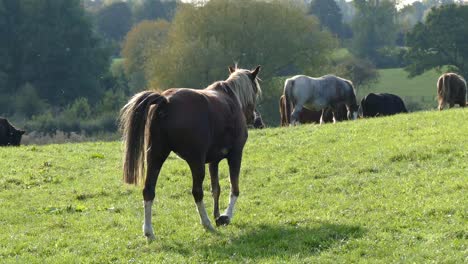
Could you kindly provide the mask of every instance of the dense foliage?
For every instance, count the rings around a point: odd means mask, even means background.
[[[352,46],[352,51],[359,57],[371,60],[374,63],[379,67],[380,57],[386,52],[381,50],[388,46],[394,46],[396,38],[397,28],[395,21],[396,8],[393,2],[387,0],[377,1],[355,0],[354,3],[357,9],[357,13],[352,22],[353,35]]]
[[[375,86],[378,76],[376,68],[398,68],[409,65],[406,69],[414,76],[434,67],[453,70],[467,75],[466,57],[466,7],[454,6],[431,9],[457,0],[425,0],[397,9],[393,0],[354,0],[313,0],[308,4],[301,0],[288,1],[284,0],[202,0],[190,2],[155,0],[74,0],[67,1],[0,0],[0,114],[13,119],[27,129],[52,133],[56,130],[70,131],[115,131],[115,124],[118,110],[133,93],[147,88],[164,89],[171,86],[182,86],[198,88],[227,77],[227,66],[236,63],[241,67],[249,68],[259,64],[263,66],[260,74],[264,93],[259,107],[264,118],[273,126],[278,118],[277,101],[282,91],[284,79],[293,74],[305,74],[315,76],[332,73],[352,80],[359,89]]]
[[[129,79],[129,84],[133,92],[139,91],[148,88],[149,80],[154,79],[151,68],[160,55],[162,48],[166,41],[170,24],[164,20],[153,21],[145,20],[138,24],[127,34],[122,50],[122,55],[124,59],[125,72]]]
[[[43,104],[55,106],[64,106],[79,97],[87,97],[91,100],[101,97],[103,91],[99,84],[99,78],[107,71],[109,58],[105,48],[93,31],[90,22],[81,6],[79,0],[61,1],[45,0],[41,1],[15,0],[3,0],[0,6],[0,30],[2,38],[0,45],[0,91],[3,95],[0,104],[0,113],[14,113],[16,106],[12,96],[24,94],[32,94],[32,97],[22,99],[24,100],[39,101]]]
[[[468,78],[468,47],[467,43],[468,35],[468,6],[445,5],[438,8],[433,8],[431,12],[427,15],[425,22],[417,24],[412,31],[408,34],[407,43],[410,48],[408,58],[411,63],[406,69],[412,76],[420,74],[432,68],[440,68],[444,66],[448,66],[449,70],[458,72]]]
[[[176,12],[177,5],[176,1],[147,0],[143,0],[138,4],[134,6],[134,18],[136,23],[140,22],[144,20],[159,20],[157,19],[171,20]]]
[[[273,77],[281,70],[287,68],[294,68],[303,73],[310,73],[317,72],[320,67],[327,64],[327,60],[335,44],[329,33],[320,31],[317,20],[307,16],[298,7],[277,1],[268,2],[244,0],[213,0],[201,7],[187,5],[180,8],[172,23],[166,44],[162,52],[155,52],[152,76],[151,81],[161,87],[203,87],[215,80],[225,79],[227,75],[227,67],[235,62],[245,68],[263,64],[261,78],[267,79]]]
[[[96,19],[97,28],[102,35],[107,38],[116,41],[121,41],[125,36],[132,26],[132,12],[130,7],[127,3],[123,2],[117,2],[110,5],[106,6],[99,10]]]
[[[320,22],[321,29],[327,29],[336,35],[341,36],[342,34],[343,26],[342,22],[343,18],[341,11],[338,5],[335,0],[313,0],[310,5],[310,13],[317,17]]]

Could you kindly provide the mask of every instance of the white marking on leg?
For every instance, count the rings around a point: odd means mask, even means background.
[[[358,116],[358,112],[353,112],[353,120],[356,120]]]
[[[233,217],[234,211],[234,207],[238,197],[234,195],[231,194],[229,201],[229,205],[224,214],[225,216],[226,214],[229,218],[230,221]]]
[[[155,238],[151,222],[152,216],[152,208],[153,200],[149,201],[144,201],[144,223],[143,227],[144,235],[149,239],[153,239]]]
[[[211,223],[207,214],[203,201],[199,201],[201,202],[196,202],[198,212],[200,216],[201,223],[204,227],[206,229],[210,231],[214,231],[215,230],[211,224]]]

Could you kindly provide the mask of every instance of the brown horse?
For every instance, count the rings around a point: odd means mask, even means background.
[[[147,167],[143,192],[145,217],[143,228],[144,234],[149,240],[154,239],[153,229],[151,223],[151,210],[155,194],[156,184],[161,167],[172,150],[187,162],[191,170],[193,182],[192,193],[200,216],[201,222],[205,229],[213,231],[214,229],[207,215],[203,201],[203,190],[202,186],[205,175],[205,164],[209,162],[209,170],[211,178],[212,193],[214,201],[214,215],[217,226],[229,224],[233,216],[234,207],[239,194],[239,175],[243,149],[248,135],[246,121],[253,122],[256,100],[261,91],[257,79],[260,66],[251,71],[229,67],[230,75],[226,81],[215,82],[203,90],[199,90],[184,88],[173,88],[160,93],[149,91],[144,91],[134,95],[121,111],[121,127],[125,144],[125,154],[123,167],[125,182],[135,184],[141,181],[143,177],[145,162]],[[231,189],[229,205],[224,214],[220,216],[218,203],[220,194],[220,189],[218,175],[218,164],[224,158],[228,160]]]
[[[299,119],[298,117],[300,123],[315,123],[320,124],[320,119],[322,115],[322,110],[316,111],[310,110],[306,108],[302,108],[301,112],[299,114]],[[289,125],[287,121],[286,112],[285,95],[281,95],[279,103],[280,119],[280,126],[287,126]],[[335,117],[336,121],[342,121],[347,119],[347,110],[345,104],[339,104],[335,113]],[[333,114],[330,108],[327,108],[324,112],[323,122],[328,123],[333,122]]]
[[[455,104],[459,104],[461,108],[462,107],[466,106],[467,102],[466,97],[467,90],[467,86],[466,82],[463,77],[454,73],[445,73],[439,77],[437,84],[438,102],[438,108],[441,112],[447,102],[451,109]]]

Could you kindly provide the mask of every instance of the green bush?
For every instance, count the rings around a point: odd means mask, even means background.
[[[57,113],[53,113],[49,111],[43,114],[32,116],[31,120],[26,122],[25,127],[28,131],[35,131],[44,134],[54,135],[58,130],[67,133],[75,132],[76,133],[83,133],[87,135],[93,135],[105,133],[115,133],[117,130],[117,119],[119,110],[125,102],[126,99],[123,93],[118,92],[108,91],[102,100],[94,107],[91,106],[86,98],[80,98],[76,100],[63,111]]]
[[[13,103],[15,111],[14,110],[15,114],[23,115],[29,118],[33,115],[42,112],[48,107],[44,100],[41,99],[35,87],[29,83],[27,83],[21,87],[18,92]]]
[[[73,120],[84,119],[88,118],[91,114],[91,108],[88,102],[87,98],[82,97],[77,99],[68,107],[67,107],[63,114],[66,119]]]
[[[283,91],[284,82],[287,76],[282,77],[276,77],[264,82],[260,84],[263,91],[263,94],[258,103],[257,107],[261,115],[263,120],[267,126],[274,127],[279,126],[280,122],[279,103],[280,96],[282,95]]]
[[[387,46],[377,50],[377,57],[375,58],[375,62],[376,66],[380,69],[395,68],[399,68],[404,67],[408,64],[406,59],[405,58],[407,52],[407,48],[397,47],[393,47]]]

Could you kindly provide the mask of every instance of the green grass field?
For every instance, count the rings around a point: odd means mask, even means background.
[[[376,92],[383,93],[383,92],[396,94],[403,98],[409,106],[418,110],[425,109],[436,109],[437,105],[436,96],[437,96],[436,85],[438,79],[441,73],[434,70],[429,71],[413,78],[408,78],[408,73],[401,68],[394,69],[383,69],[379,70],[380,78],[378,82],[370,87],[364,87],[358,91],[358,97],[361,98],[370,92]]]
[[[121,179],[121,142],[105,142],[0,148],[0,263],[9,263],[285,263],[466,263],[468,256],[468,198],[468,109],[454,109],[441,112],[433,111],[331,124],[268,129],[251,132],[245,149],[240,181],[241,192],[232,225],[218,229],[216,234],[205,232],[200,224],[191,193],[191,178],[186,163],[172,154],[164,166],[157,187],[157,202],[153,208],[153,223],[157,240],[148,244],[141,231],[143,216],[141,187],[125,185]],[[229,187],[226,161],[220,167],[222,209],[226,207]],[[205,181],[205,200],[210,216],[212,203],[208,175]]]

